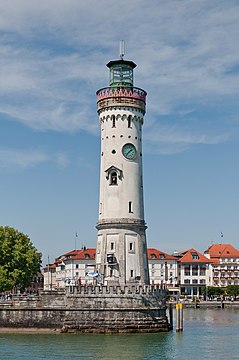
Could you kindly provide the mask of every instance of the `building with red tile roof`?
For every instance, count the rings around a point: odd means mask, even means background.
[[[229,285],[239,285],[239,251],[230,244],[213,244],[204,252],[205,256],[210,259],[212,263],[211,268],[211,277],[212,281],[211,282],[212,286],[225,287]]]
[[[96,248],[84,248],[79,250],[72,250],[61,255],[55,259],[54,268],[55,274],[54,283],[50,281],[53,277],[53,270],[52,265],[48,266],[44,269],[45,289],[63,287],[76,284],[80,277],[82,284],[92,283],[93,278],[88,276],[89,273],[95,273],[95,260]],[[177,258],[164,252],[158,250],[154,248],[148,248],[148,255],[150,278],[150,284],[160,284],[175,288],[178,280],[177,275]]]
[[[230,284],[239,285],[239,251],[229,244],[213,244],[202,254],[193,248],[185,251],[175,253],[171,255],[154,248],[147,248],[150,280],[151,284],[161,284],[168,287],[169,291],[175,295],[180,288],[181,293],[185,292],[189,295],[194,295],[199,296],[202,292],[202,287],[207,286],[216,286],[225,287]],[[54,264],[47,265],[44,270],[44,289],[49,289],[67,286],[77,284],[80,278],[81,284],[89,284],[94,281],[95,265],[96,248],[84,248],[77,250],[73,250],[65,253],[56,258]]]
[[[72,250],[61,255],[55,259],[55,263],[45,267],[44,272],[44,289],[60,288],[64,288],[65,286],[74,285],[78,284],[79,282],[83,284],[92,283],[93,281],[93,277],[88,275],[95,272],[95,258],[96,248],[87,248],[85,247],[79,250]]]
[[[173,292],[178,283],[177,264],[177,258],[164,252],[158,250],[154,248],[148,248],[147,253],[148,251],[149,274],[151,284],[160,284],[165,285],[169,288],[171,292]]]
[[[181,293],[185,293],[191,296],[198,296],[202,295],[202,288],[206,286],[209,282],[210,278],[210,267],[211,261],[205,256],[198,251],[193,248],[188,250],[180,253],[180,257],[178,261],[178,268],[180,280],[180,285]]]

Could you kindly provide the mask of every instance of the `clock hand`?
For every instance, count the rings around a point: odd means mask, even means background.
[[[132,151],[132,149],[130,149],[126,154],[126,156],[130,154]]]

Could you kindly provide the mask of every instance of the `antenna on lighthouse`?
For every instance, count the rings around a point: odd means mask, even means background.
[[[120,40],[120,58],[122,61],[125,54],[125,41],[124,40]]]

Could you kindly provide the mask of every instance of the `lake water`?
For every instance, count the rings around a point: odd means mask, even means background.
[[[168,333],[148,334],[97,335],[71,334],[0,334],[0,360],[27,360],[31,359],[36,360],[40,359],[57,360],[65,359],[104,360],[113,360],[117,359],[130,360],[170,360],[174,359],[181,360],[196,360],[200,359],[215,360],[239,360],[239,310],[233,309],[184,309],[184,331],[176,334],[175,330]]]

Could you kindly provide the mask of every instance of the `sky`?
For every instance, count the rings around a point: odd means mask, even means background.
[[[143,154],[145,217],[148,226],[147,233],[148,247],[153,247],[168,253],[194,248],[202,252],[213,243],[230,243],[239,249],[239,168],[238,164],[239,144],[239,0],[133,0],[129,1],[87,0],[0,0],[0,225],[13,227],[28,235],[36,248],[43,253],[43,265],[75,247],[95,247],[97,234],[95,227],[98,219],[100,141],[100,131],[96,105],[96,91],[108,85],[109,75],[106,63],[119,58],[119,40],[125,40],[125,59],[134,61],[137,65],[135,71],[135,86],[147,90],[147,109],[143,131]]]

